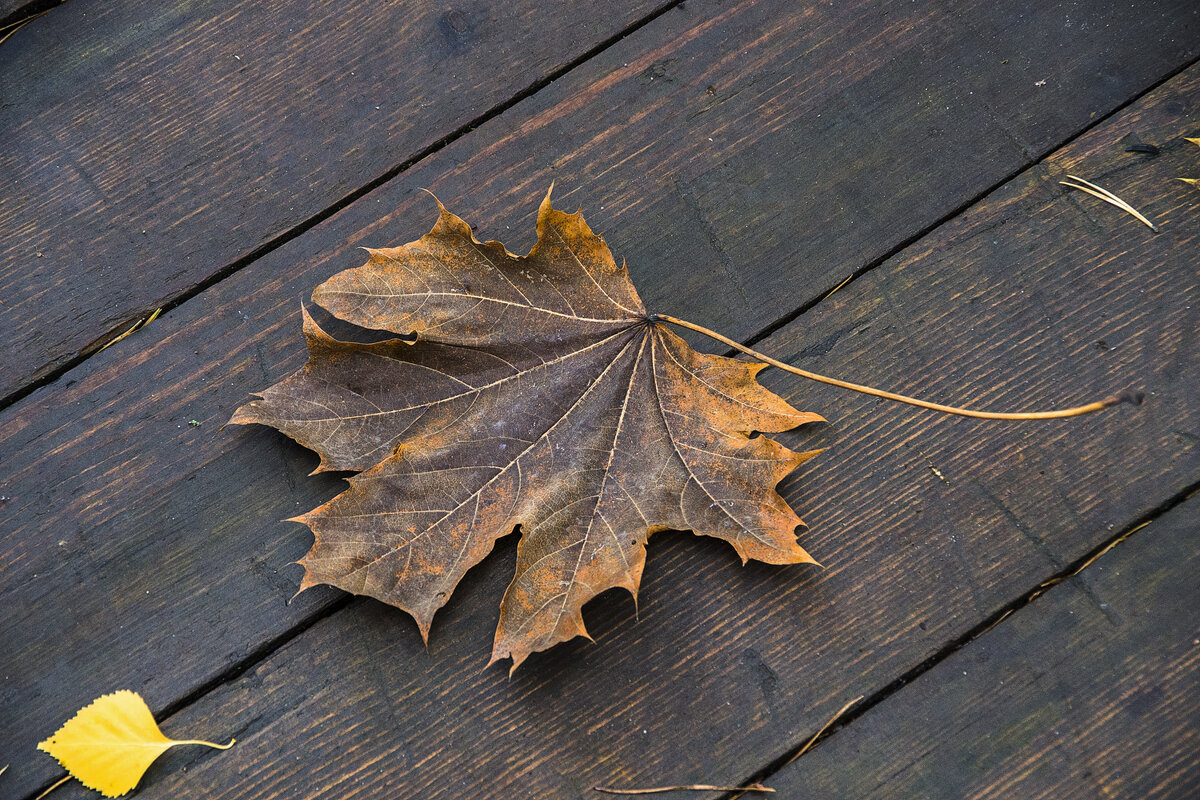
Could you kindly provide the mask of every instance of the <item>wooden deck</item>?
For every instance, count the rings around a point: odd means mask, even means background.
[[[964,3],[758,0],[333,3],[233,0],[203,3],[2,0],[0,18],[52,8],[0,45],[0,767],[0,796],[29,800],[63,773],[35,744],[95,696],[124,687],[143,693],[168,734],[240,740],[228,753],[181,749],[152,767],[138,793],[146,798],[604,798],[590,787],[762,781],[786,798],[1192,798],[1200,785],[1200,481],[1200,192],[1176,178],[1199,177],[1200,21],[1195,0]],[[537,203],[552,180],[561,207],[579,206],[629,268],[649,308],[701,322],[797,366],[932,399],[1003,410],[1077,404],[1135,386],[1147,402],[1083,419],[1017,425],[938,416],[764,371],[763,383],[836,427],[779,439],[830,448],[780,486],[810,528],[801,542],[825,567],[740,566],[729,546],[673,532],[653,539],[637,613],[626,594],[608,593],[586,609],[592,636],[534,656],[513,675],[484,663],[516,546],[511,536],[465,580],[435,624],[428,652],[402,612],[322,586],[291,599],[312,534],[283,520],[329,499],[345,485],[336,475],[308,476],[317,458],[270,429],[222,427],[244,399],[303,364],[299,307],[320,280],[362,261],[357,246],[400,244],[425,232],[434,217],[424,186],[488,236],[527,250]],[[1142,211],[1162,232],[1057,182],[1072,173],[1107,187]],[[864,696],[807,754],[789,760],[837,709]],[[108,348],[102,347],[161,307],[159,318]],[[96,796],[70,783],[55,798]]]

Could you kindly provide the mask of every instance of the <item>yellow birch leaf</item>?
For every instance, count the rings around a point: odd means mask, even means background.
[[[1186,141],[1190,142],[1197,145],[1198,146],[1200,146],[1200,138],[1186,138]]]
[[[114,797],[133,790],[149,766],[167,749],[181,744],[196,744],[227,750],[234,742],[225,745],[193,740],[171,740],[163,735],[143,698],[135,692],[122,690],[101,697],[82,709],[49,738],[38,745],[39,749],[50,754],[74,777],[89,788],[96,790],[108,797]]]
[[[1200,189],[1200,179],[1190,178],[1179,178],[1177,179],[1190,185],[1194,188]]]

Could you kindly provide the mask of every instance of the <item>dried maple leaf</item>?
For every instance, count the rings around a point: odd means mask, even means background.
[[[514,670],[529,654],[586,632],[580,611],[585,602],[608,589],[621,586],[636,595],[650,533],[672,527],[730,541],[741,557],[779,564],[813,561],[795,540],[800,520],[774,489],[780,480],[815,453],[798,453],[754,432],[781,432],[822,417],[798,411],[755,381],[764,365],[698,353],[661,323],[691,328],[772,365],[807,378],[934,410],[976,418],[1024,420],[1071,417],[1141,398],[1130,391],[1085,406],[1048,412],[986,412],[950,407],[821,376],[778,361],[692,322],[646,312],[627,273],[579,215],[553,210],[548,193],[539,210],[537,243],[527,257],[515,256],[497,242],[480,243],[465,222],[443,208],[431,233],[401,248],[371,250],[367,265],[335,275],[315,290],[313,300],[347,323],[410,337],[369,344],[337,341],[303,313],[310,358],[307,366],[236,411],[232,422],[269,424],[321,454],[320,470],[361,470],[348,491],[300,518],[316,535],[300,588],[323,583],[388,602],[412,614],[426,640],[432,620],[466,572],[489,553],[497,539],[521,526],[517,569],[503,599],[491,660],[512,657]]]
[[[586,633],[580,610],[589,599],[615,586],[637,593],[649,534],[664,529],[688,530],[729,541],[741,557],[779,564],[813,561],[795,540],[800,520],[775,490],[778,482],[814,453],[796,453],[755,432],[780,432],[822,418],[797,411],[754,380],[764,365],[699,353],[646,312],[628,275],[579,215],[552,209],[548,194],[537,215],[538,241],[528,256],[516,257],[497,242],[479,243],[466,223],[438,204],[441,216],[429,234],[401,248],[370,250],[367,265],[335,275],[315,290],[313,300],[347,323],[416,338],[365,344],[335,340],[303,313],[310,360],[304,368],[238,410],[232,422],[270,424],[321,455],[319,470],[363,470],[336,499],[298,518],[315,532],[315,545],[305,557],[302,589],[322,582],[408,610],[427,639],[431,621],[465,573],[489,553],[497,539],[522,526],[516,573],[504,596],[491,660],[512,657],[514,668],[531,653]]]
[[[147,769],[162,753],[175,746],[191,744],[202,745],[218,749],[229,749],[235,742],[224,745],[194,740],[171,740],[162,734],[143,698],[134,691],[121,690],[100,697],[82,709],[49,738],[39,744],[37,748],[52,755],[73,776],[86,786],[112,798],[133,790]]]

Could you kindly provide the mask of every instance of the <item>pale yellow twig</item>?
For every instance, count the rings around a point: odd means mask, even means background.
[[[823,725],[806,743],[799,751],[788,760],[785,764],[790,764],[803,755],[811,748],[823,733],[852,707],[863,699],[863,696],[859,696],[846,704]]]
[[[851,281],[854,276],[852,274],[845,279],[836,286],[827,294],[822,298],[822,301],[826,300],[842,288]]]
[[[71,776],[68,774],[58,781],[49,787],[35,798],[33,800],[41,800],[47,796],[51,792],[71,779]]]
[[[147,325],[158,317],[161,313],[163,309],[159,308],[154,311],[151,315],[144,320],[137,323],[123,333],[108,342],[96,352],[100,352],[121,341]]]
[[[1069,179],[1076,181],[1083,185],[1073,184],[1067,181],[1059,181],[1060,184],[1089,194],[1129,213],[1157,233],[1160,229],[1125,201],[1102,187],[1076,176],[1068,175]]]
[[[641,795],[679,791],[697,791],[754,792],[775,793],[774,789],[764,786],[760,783],[756,782],[744,786],[734,787],[698,784],[666,786],[636,789],[616,789],[608,787],[594,786],[592,790],[617,795]],[[785,764],[790,764],[809,750],[826,730],[840,718],[853,706],[862,700],[864,696],[860,696],[846,704],[829,719]]]
[[[751,791],[769,793],[775,793],[774,789],[766,787],[759,783],[754,783],[746,786],[734,787],[698,784],[669,786],[640,789],[618,789],[596,786],[591,788],[595,791],[618,795],[641,795],[680,791],[712,791],[729,792],[733,791],[742,792]]]
[[[13,28],[0,39],[0,45],[26,25],[49,12],[51,8],[6,26]]]

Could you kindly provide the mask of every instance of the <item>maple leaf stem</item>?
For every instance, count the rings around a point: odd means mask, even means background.
[[[664,314],[655,314],[650,319],[672,323],[705,335],[775,367],[811,380],[898,402],[945,413],[974,418],[1001,420],[1043,420],[1078,416],[1102,410],[1123,403],[1140,404],[1144,395],[1137,391],[1126,391],[1085,405],[1053,411],[1029,412],[990,412],[967,409],[930,402],[809,372],[777,360],[702,326]]]

